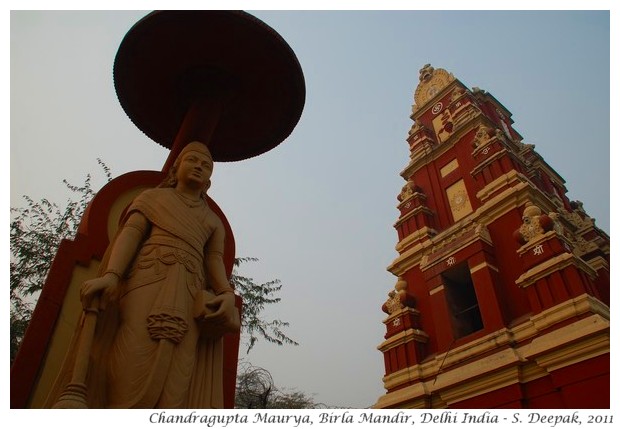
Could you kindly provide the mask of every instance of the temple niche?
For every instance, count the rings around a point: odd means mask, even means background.
[[[563,179],[516,130],[510,112],[488,92],[476,87],[469,89],[447,71],[427,64],[420,69],[411,115],[413,123],[406,138],[411,153],[401,174],[405,182],[397,197],[398,218],[395,224],[398,256],[387,269],[398,279],[383,305],[386,334],[378,348],[385,358],[384,395],[377,399],[376,408],[606,408],[610,407],[610,311],[610,237],[598,227],[579,201],[569,201]]]

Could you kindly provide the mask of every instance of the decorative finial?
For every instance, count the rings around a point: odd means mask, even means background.
[[[423,66],[423,67],[419,72],[419,78],[420,82],[425,82],[429,81],[433,74],[434,70],[434,68],[429,64],[427,64]]]

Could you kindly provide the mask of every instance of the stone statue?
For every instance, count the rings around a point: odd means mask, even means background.
[[[522,245],[554,228],[554,221],[550,216],[543,214],[541,209],[537,206],[528,201],[525,206],[522,217],[523,223],[518,230],[514,231],[513,237]]]
[[[94,335],[87,380],[88,404],[89,408],[223,408],[222,375],[223,353],[222,335],[227,332],[239,332],[240,321],[233,290],[228,282],[223,261],[225,231],[222,221],[208,206],[205,198],[213,168],[213,160],[207,147],[199,142],[191,142],[181,151],[164,182],[159,187],[143,191],[127,209],[118,232],[102,261],[101,276],[83,283],[80,294],[83,306],[87,310],[97,298],[102,308]]]

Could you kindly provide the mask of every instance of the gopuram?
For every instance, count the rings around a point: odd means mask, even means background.
[[[224,214],[207,193],[215,162],[244,160],[271,150],[287,138],[299,121],[305,101],[305,84],[301,66],[289,45],[272,29],[248,13],[225,11],[159,11],[148,14],[128,31],[119,48],[114,63],[113,77],[117,96],[128,117],[147,136],[171,151],[161,171],[132,171],[111,181],[99,191],[85,212],[75,239],[61,242],[11,372],[11,408],[233,408],[242,302],[229,282],[235,255],[234,234]]]
[[[382,308],[385,313],[385,339],[378,347],[384,356],[385,374],[383,380],[386,393],[378,399],[375,408],[610,408],[610,238],[596,226],[579,201],[569,201],[563,178],[514,130],[510,112],[488,92],[478,88],[468,89],[448,71],[427,65],[420,70],[411,118],[414,122],[407,137],[411,156],[401,175],[405,182],[398,197],[399,217],[394,226],[398,234],[397,257],[387,269],[398,278]]]

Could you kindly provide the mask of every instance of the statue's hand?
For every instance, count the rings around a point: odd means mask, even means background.
[[[240,328],[240,322],[235,304],[235,295],[231,293],[226,293],[216,296],[205,305],[213,312],[209,312],[203,317],[205,321],[224,326],[230,331],[238,331]]]
[[[103,309],[108,302],[116,297],[118,290],[119,277],[112,273],[106,273],[104,276],[85,281],[82,285],[80,291],[80,298],[83,308],[85,309],[89,307],[94,297],[102,293],[101,306]]]

